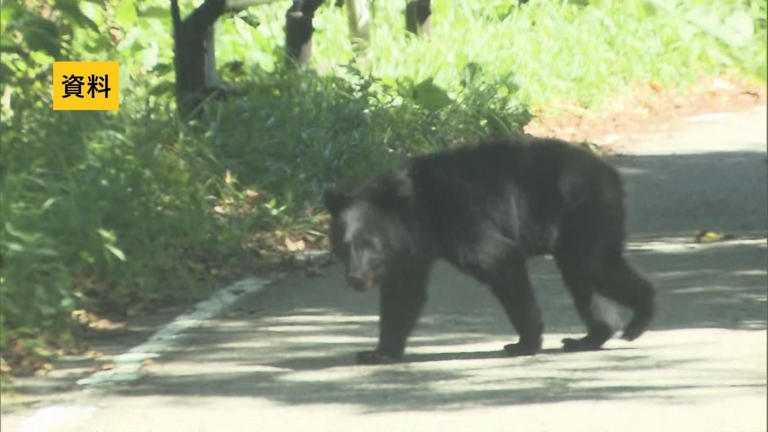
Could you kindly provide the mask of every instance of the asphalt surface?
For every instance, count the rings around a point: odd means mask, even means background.
[[[517,337],[488,290],[442,263],[432,272],[429,303],[408,346],[404,363],[384,366],[356,366],[353,353],[375,346],[377,331],[377,294],[358,294],[345,287],[339,265],[328,266],[320,276],[288,275],[262,287],[257,281],[245,281],[228,295],[233,304],[176,319],[173,333],[133,351],[152,355],[118,357],[137,366],[134,374],[101,375],[35,405],[3,413],[2,431],[468,431],[766,431],[766,326],[768,293],[766,111],[764,106],[753,111],[693,117],[675,132],[622,137],[628,144],[613,159],[624,175],[628,192],[629,260],[658,286],[658,314],[647,333],[632,343],[613,338],[598,352],[563,353],[559,340],[584,331],[551,259],[532,259],[529,269],[545,319],[544,353],[531,357],[507,358],[500,348]],[[733,236],[730,240],[705,244],[695,243],[695,235],[704,229]]]

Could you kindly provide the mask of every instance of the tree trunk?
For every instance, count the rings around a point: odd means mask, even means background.
[[[406,0],[407,2],[405,11],[406,23],[406,30],[412,33],[420,35],[425,35],[430,33],[431,26],[430,19],[432,11],[431,10],[431,0]]]
[[[296,64],[305,64],[310,60],[312,48],[312,35],[314,31],[312,24],[312,20],[315,12],[325,0],[294,0],[293,3],[286,13],[286,23],[285,32],[286,40],[285,44],[286,56],[286,62],[289,66]]]
[[[188,16],[182,21],[177,0],[171,0],[171,11],[173,20],[175,51],[175,68],[177,105],[180,113],[184,116],[189,115],[207,96],[217,82],[215,63],[215,51],[213,35],[214,23],[224,11],[226,4],[226,0],[206,0]]]

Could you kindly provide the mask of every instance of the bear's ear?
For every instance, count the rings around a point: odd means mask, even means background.
[[[349,205],[351,198],[350,196],[342,192],[335,189],[329,189],[324,192],[323,197],[323,201],[324,205],[329,212],[333,215],[337,214]]]
[[[374,185],[372,189],[374,195],[380,198],[393,199],[400,199],[413,197],[413,186],[412,181],[407,171],[403,170],[399,170],[383,174]]]
[[[373,203],[382,208],[390,210],[399,210],[403,208],[413,195],[413,185],[410,177],[405,170],[390,172],[380,177],[372,186],[369,190],[369,197]]]

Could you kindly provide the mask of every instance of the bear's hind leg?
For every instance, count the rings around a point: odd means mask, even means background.
[[[584,259],[566,254],[556,254],[555,258],[565,283],[572,295],[576,309],[587,328],[587,335],[581,338],[566,338],[562,340],[564,351],[581,351],[598,350],[613,335],[613,329],[607,321],[600,313],[599,308],[594,307],[594,299],[595,293],[593,288],[595,284],[594,272],[590,270],[591,266]]]
[[[632,341],[641,335],[647,328],[654,314],[655,304],[655,290],[652,284],[633,269],[623,256],[618,255],[605,264],[601,266],[601,277],[598,282],[597,290],[603,295],[632,310],[633,315],[629,323],[625,326],[622,337],[626,340]]]

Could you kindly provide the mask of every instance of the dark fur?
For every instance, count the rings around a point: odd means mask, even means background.
[[[379,363],[399,360],[402,356],[407,338],[414,326],[426,297],[426,285],[431,264],[440,257],[488,285],[502,305],[519,336],[518,343],[504,346],[510,355],[534,354],[540,350],[543,326],[525,265],[527,257],[544,254],[553,254],[588,333],[582,339],[564,339],[564,348],[570,351],[599,349],[613,333],[610,325],[590,306],[595,292],[631,309],[634,315],[625,328],[623,337],[631,341],[641,335],[648,325],[654,311],[654,287],[631,268],[623,256],[624,224],[623,190],[618,172],[600,158],[579,148],[557,140],[525,138],[514,141],[483,143],[475,147],[413,158],[406,169],[383,174],[352,196],[333,191],[327,192],[323,200],[331,215],[331,242],[334,253],[345,262],[349,283],[359,289],[380,285],[380,336],[377,350],[359,353],[359,363]],[[357,205],[361,229],[349,242],[344,241],[344,211]]]

